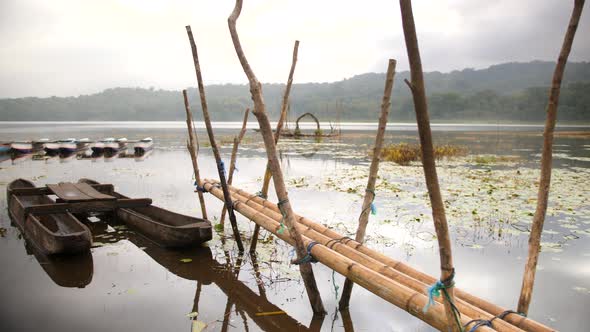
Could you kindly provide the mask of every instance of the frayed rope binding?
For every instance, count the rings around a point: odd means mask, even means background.
[[[295,265],[298,265],[306,263],[315,263],[319,261],[316,258],[312,256],[311,251],[313,247],[314,246],[318,244],[317,242],[313,241],[308,244],[306,251],[307,251],[305,256],[300,259],[292,261],[291,263]]]

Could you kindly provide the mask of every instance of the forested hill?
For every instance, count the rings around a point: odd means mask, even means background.
[[[447,73],[433,72],[425,73],[426,87],[429,98],[429,108],[432,121],[476,122],[489,121],[498,122],[543,122],[545,114],[544,109],[555,63],[535,61],[527,63],[505,63],[480,70],[468,69]],[[112,88],[97,94],[67,97],[0,99],[0,121],[52,121],[117,120],[184,120],[184,109],[181,92],[138,88]],[[385,73],[367,73],[333,83],[309,83],[292,85],[290,119],[309,111],[316,114],[321,121],[377,121],[383,90]],[[590,123],[590,62],[573,63],[567,65],[563,82],[558,114],[561,121]],[[247,85],[226,84],[206,86],[206,91],[209,108],[214,121],[241,120],[243,110],[252,105]],[[409,72],[405,71],[396,74],[390,120],[397,122],[415,121],[410,92],[402,80],[409,77]],[[277,119],[284,84],[264,84],[263,89],[268,111],[272,119]],[[200,103],[195,89],[189,89],[189,95],[196,119],[201,119]]]

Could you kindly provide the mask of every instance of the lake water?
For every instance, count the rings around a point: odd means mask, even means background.
[[[96,243],[90,254],[72,258],[46,258],[25,242],[17,228],[11,225],[6,209],[6,196],[0,194],[0,265],[1,331],[41,330],[48,331],[191,331],[191,320],[185,315],[198,311],[198,321],[208,324],[206,330],[261,331],[432,331],[428,325],[360,287],[354,287],[349,316],[342,317],[336,308],[344,278],[319,263],[313,267],[328,315],[322,320],[314,320],[297,267],[288,264],[293,253],[290,247],[262,232],[257,256],[238,255],[229,226],[224,233],[216,233],[206,247],[183,250],[165,250],[115,222],[89,222]],[[439,162],[438,171],[452,236],[457,287],[509,309],[516,308],[526,256],[528,235],[536,201],[536,190],[543,126],[442,124],[433,126],[435,143],[466,146],[469,155]],[[191,161],[185,147],[187,136],[184,122],[96,122],[84,123],[0,122],[0,141],[40,139],[126,137],[131,140],[151,136],[156,142],[154,152],[141,158],[92,158],[87,154],[66,158],[20,157],[0,156],[0,192],[15,178],[27,178],[39,185],[88,178],[115,185],[117,191],[133,197],[151,197],[155,204],[176,212],[200,217],[197,197],[194,192]],[[590,128],[583,126],[558,127],[554,149],[554,169],[550,204],[542,238],[543,243],[529,317],[563,331],[586,330],[590,300]],[[374,139],[376,123],[341,124],[342,136],[317,141],[313,139],[281,139],[279,150],[291,201],[296,212],[353,237],[368,173],[368,155]],[[366,243],[371,247],[434,276],[439,276],[439,259],[421,165],[416,162],[406,167],[383,161],[376,193],[377,214],[370,217]],[[252,193],[259,191],[267,157],[258,133],[249,129],[239,152],[234,185]],[[200,146],[199,162],[203,178],[217,178],[216,168],[202,123],[197,123]],[[215,123],[215,130],[224,160],[229,164],[230,145],[240,123]],[[414,124],[394,124],[388,127],[385,143],[418,142]],[[214,196],[205,195],[211,221],[216,223],[222,204]],[[244,243],[248,247],[254,224],[237,214]],[[256,313],[284,311],[281,315],[261,316]],[[312,123],[301,127],[313,133]]]

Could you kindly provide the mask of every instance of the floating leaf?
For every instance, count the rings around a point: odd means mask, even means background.
[[[189,318],[196,318],[198,316],[198,312],[192,312],[186,315]]]
[[[191,332],[200,332],[204,330],[207,326],[208,325],[204,322],[196,320],[193,320],[192,323],[191,328]]]
[[[192,259],[190,258],[182,258],[184,259],[180,259],[180,262],[184,263],[188,263],[192,262]]]

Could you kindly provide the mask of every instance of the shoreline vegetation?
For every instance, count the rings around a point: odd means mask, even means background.
[[[539,124],[544,122],[546,101],[549,90],[551,73],[554,67],[554,62],[533,61],[526,63],[505,63],[478,70],[468,69],[448,73],[432,72],[424,74],[432,123],[469,123],[473,122]],[[0,121],[58,121],[63,120],[104,121],[139,121],[184,120],[181,92],[152,88],[125,88],[119,87],[92,94],[75,97],[33,97],[0,99]],[[336,82],[326,83],[294,83],[288,119],[292,120],[308,111],[317,116],[320,122],[375,121],[385,73],[366,73]],[[558,122],[563,123],[590,123],[590,62],[569,62],[565,73],[559,108]],[[217,84],[206,86],[213,121],[239,121],[245,109],[252,106],[247,84]],[[389,118],[391,122],[416,123],[411,95],[402,80],[409,77],[409,72],[405,71],[397,74],[392,99],[392,107]],[[278,118],[284,84],[262,84],[270,118]],[[195,120],[201,120],[201,113],[196,89],[188,88],[189,101],[196,106]]]

